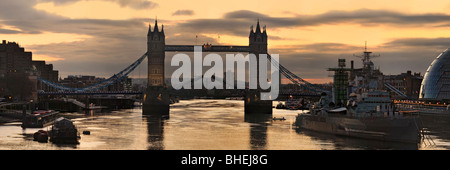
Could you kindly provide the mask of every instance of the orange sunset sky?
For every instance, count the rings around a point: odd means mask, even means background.
[[[368,41],[368,49],[381,57],[372,59],[384,74],[398,74],[408,71],[424,73],[429,65],[438,54],[450,46],[450,1],[446,0],[427,1],[423,0],[282,0],[230,0],[224,1],[202,0],[12,0],[0,0],[0,39],[17,42],[28,51],[33,52],[33,60],[45,60],[60,72],[60,77],[71,75],[93,75],[107,78],[118,72],[136,60],[146,49],[146,38],[149,22],[153,26],[156,16],[159,24],[164,24],[167,44],[180,44],[190,45],[195,44],[197,35],[199,45],[207,42],[217,45],[248,45],[248,35],[251,26],[255,24],[258,17],[262,26],[266,25],[269,38],[269,53],[280,55],[280,63],[301,77],[315,83],[324,83],[332,80],[325,68],[337,66],[337,58],[344,58],[348,61],[355,60],[355,67],[361,67],[361,60],[352,55],[361,53],[364,49],[364,42]],[[145,64],[133,73],[132,77],[145,77]],[[170,58],[173,54],[167,53],[165,62],[170,65]],[[166,68],[166,77],[174,69]]]

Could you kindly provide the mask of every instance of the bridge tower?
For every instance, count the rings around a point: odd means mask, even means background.
[[[259,86],[259,71],[258,72],[257,81],[258,89],[248,90],[245,95],[245,102],[244,106],[245,114],[272,114],[272,100],[261,100],[261,90]],[[256,29],[257,30],[253,31],[253,25],[251,28],[249,39],[249,54],[255,54],[259,63],[259,53],[260,54],[268,54],[267,47],[268,43],[267,42],[268,38],[265,25],[262,32],[259,22],[258,18]],[[258,64],[258,71],[259,69],[259,64]]]
[[[152,114],[169,114],[169,94],[168,89],[164,82],[164,71],[165,49],[165,41],[164,26],[163,24],[160,32],[159,30],[157,20],[155,20],[154,30],[152,31],[150,23],[147,37],[148,67],[148,83],[146,91],[144,95],[143,114],[151,115]]]

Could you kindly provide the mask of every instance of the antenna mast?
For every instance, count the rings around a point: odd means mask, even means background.
[[[364,52],[367,52],[367,41],[365,41],[365,48]]]

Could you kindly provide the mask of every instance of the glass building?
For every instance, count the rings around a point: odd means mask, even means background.
[[[450,49],[447,49],[439,55],[437,57],[431,64],[428,68],[425,74],[421,85],[419,98],[425,100],[446,100],[450,99]]]

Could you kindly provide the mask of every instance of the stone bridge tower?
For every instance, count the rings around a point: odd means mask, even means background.
[[[169,94],[168,89],[164,82],[164,71],[165,49],[165,39],[164,28],[163,24],[160,32],[159,30],[157,20],[156,19],[153,32],[150,24],[147,37],[148,67],[148,82],[147,89],[144,95],[143,114],[169,114]]]
[[[148,86],[164,86],[164,69],[165,49],[165,39],[164,28],[163,24],[160,32],[157,23],[157,21],[155,21],[154,31],[151,30],[151,25],[149,25],[148,35],[147,36],[148,66]]]
[[[248,90],[245,95],[245,104],[244,106],[245,114],[272,114],[272,100],[261,100],[261,90],[259,86],[259,78],[260,76],[258,71],[257,79],[258,89],[252,90]],[[259,62],[259,54],[268,54],[267,47],[268,43],[268,37],[266,32],[265,25],[262,31],[258,20],[255,32],[252,25],[249,37],[249,54],[255,54]],[[258,70],[259,70],[259,63],[258,65]]]

